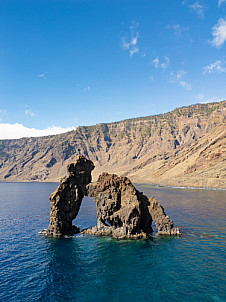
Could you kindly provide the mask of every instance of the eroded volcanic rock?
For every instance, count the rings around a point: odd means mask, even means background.
[[[138,238],[147,237],[147,234],[152,232],[151,223],[152,225],[152,219],[148,211],[148,198],[134,188],[130,180],[126,177],[119,177],[114,174],[103,173],[99,176],[98,181],[87,186],[87,190],[88,196],[94,197],[97,208],[97,226],[83,231],[84,233],[100,235],[110,235],[115,238]]]
[[[149,199],[135,188],[127,177],[120,177],[114,174],[102,173],[99,177],[97,182],[88,185],[87,190],[88,196],[94,197],[97,208],[97,226],[95,227],[84,230],[83,233],[97,235],[110,235],[114,238],[121,239],[147,238],[148,234],[152,234],[152,220],[155,222],[159,232],[159,234],[170,235],[179,235],[180,233],[179,229],[174,227],[173,223],[165,213],[163,208],[158,204],[156,199],[154,198]]]
[[[151,197],[149,200],[149,204],[148,209],[151,216],[158,230],[158,234],[163,235],[180,235],[181,233],[179,229],[180,228],[174,227],[174,226],[173,222],[170,220],[169,216],[166,215],[164,209],[161,205],[159,205],[156,199],[157,198]]]
[[[60,236],[79,232],[79,229],[72,225],[72,220],[75,219],[79,211],[83,197],[86,196],[94,197],[97,209],[97,226],[84,230],[83,233],[87,234],[111,236],[118,239],[126,239],[147,238],[152,232],[152,221],[154,221],[158,229],[159,234],[170,235],[180,235],[179,229],[174,227],[173,223],[165,213],[161,205],[158,205],[157,200],[153,197],[149,199],[135,188],[127,177],[120,177],[114,174],[109,174],[105,172],[100,175],[96,183],[91,183],[91,172],[94,168],[94,164],[83,156],[79,155],[74,163],[68,165],[68,175],[61,179],[60,185],[50,196],[51,207],[50,218],[50,224],[44,234],[48,236]]]
[[[67,168],[68,170],[68,175],[62,178],[58,187],[50,196],[51,207],[50,218],[50,224],[48,228],[44,234],[48,236],[59,236],[67,234],[71,234],[79,231],[79,229],[72,225],[72,220],[75,219],[79,211],[83,197],[86,195],[86,185],[91,182],[91,172],[94,168],[94,164],[83,156],[79,155],[74,163],[69,164]]]

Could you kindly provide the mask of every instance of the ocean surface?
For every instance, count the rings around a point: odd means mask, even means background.
[[[106,237],[84,236],[79,234],[72,237],[54,239],[46,238],[38,232],[48,227],[48,220],[50,208],[49,195],[57,188],[57,183],[0,183],[0,301],[75,301],[80,302],[99,301],[111,302],[156,301],[166,302],[185,301],[215,301],[219,302],[226,301],[226,216],[225,212],[226,196],[226,191],[180,189],[172,188],[158,188],[145,185],[137,185],[138,189],[150,197],[154,195],[164,207],[166,212],[183,233],[182,237],[162,237],[155,234],[149,240],[141,241],[119,241]],[[96,212],[94,200],[90,198],[84,198],[79,214],[74,223],[82,229],[96,224]]]

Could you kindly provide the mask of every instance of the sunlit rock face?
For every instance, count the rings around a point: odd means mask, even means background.
[[[51,236],[59,236],[67,234],[71,234],[79,231],[79,229],[72,225],[72,220],[75,219],[79,211],[83,197],[86,195],[86,185],[91,182],[91,172],[94,168],[94,164],[83,156],[79,155],[75,162],[68,165],[67,169],[68,171],[68,175],[62,178],[58,187],[50,196],[51,209],[50,216],[50,224],[45,234]]]
[[[170,220],[169,216],[166,215],[164,209],[161,205],[158,204],[157,200],[153,197],[152,196],[149,200],[149,204],[148,209],[151,216],[158,230],[158,234],[163,235],[181,235],[179,228],[175,227],[174,228],[174,223]]]
[[[109,174],[105,172],[100,175],[96,183],[91,183],[91,172],[94,168],[94,164],[83,156],[79,155],[75,162],[68,165],[68,175],[61,179],[60,185],[50,196],[51,207],[50,218],[50,224],[48,228],[44,233],[47,236],[59,236],[71,234],[79,232],[78,228],[72,225],[72,220],[75,219],[79,211],[83,197],[86,196],[94,197],[96,203],[97,213],[97,226],[82,231],[82,233],[96,235],[111,236],[118,239],[130,239],[147,238],[152,232],[152,220],[156,224],[159,234],[166,235],[180,235],[179,229],[174,227],[173,223],[165,213],[163,207],[157,203],[157,200],[153,197],[149,199],[135,188],[131,182],[127,177],[120,177],[114,174]]]
[[[102,173],[99,177],[97,182],[87,186],[87,190],[88,196],[94,197],[97,208],[97,226],[83,231],[83,233],[98,235],[110,235],[114,238],[120,239],[124,239],[147,238],[152,232],[152,220],[156,224],[159,234],[166,235],[179,235],[180,233],[179,229],[174,227],[173,223],[165,213],[163,207],[156,202],[158,201],[154,198],[149,199],[135,188],[131,182],[127,177],[120,177],[114,174]]]
[[[148,233],[152,233],[151,223],[152,225],[152,219],[148,211],[148,198],[138,191],[135,188],[127,177],[120,177],[114,174],[103,173],[99,177],[97,182],[87,186],[87,191],[88,195],[94,197],[97,208],[97,225],[96,227],[85,230],[84,233],[100,235],[110,235],[115,238],[146,238]]]

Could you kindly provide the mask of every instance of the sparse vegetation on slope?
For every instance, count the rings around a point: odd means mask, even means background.
[[[104,171],[112,172],[122,175],[127,175],[135,182],[147,182],[162,185],[210,187],[226,187],[226,152],[225,123],[226,101],[216,103],[200,104],[179,108],[165,114],[132,119],[106,124],[100,124],[88,127],[82,126],[73,131],[59,135],[34,138],[24,138],[16,140],[0,140],[0,181],[58,181],[61,176],[65,174],[67,164],[75,160],[77,154],[82,154],[92,160],[96,166],[94,178]]]

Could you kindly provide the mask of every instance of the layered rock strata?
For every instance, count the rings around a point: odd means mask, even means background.
[[[60,236],[79,232],[78,228],[72,225],[72,220],[75,219],[79,211],[83,197],[86,196],[94,197],[96,203],[97,213],[97,226],[82,231],[82,233],[87,234],[109,236],[119,239],[130,239],[147,238],[152,232],[152,220],[156,224],[159,234],[170,235],[180,235],[179,229],[174,227],[173,223],[165,213],[161,205],[158,205],[157,200],[153,197],[149,199],[135,188],[131,182],[127,177],[120,177],[114,174],[109,174],[105,172],[100,175],[96,183],[91,183],[91,175],[94,165],[91,161],[80,155],[74,163],[68,165],[68,175],[61,179],[60,185],[50,196],[51,207],[50,218],[50,225],[44,234],[47,236]]]
[[[58,187],[50,196],[51,209],[50,216],[50,223],[48,228],[45,233],[45,235],[50,236],[59,236],[67,234],[72,234],[80,231],[79,229],[72,225],[72,220],[75,219],[79,211],[83,197],[87,194],[86,189],[86,185],[91,182],[91,172],[94,168],[94,164],[83,156],[79,155],[74,163],[69,164],[67,168],[68,172],[68,175],[62,178]]]
[[[166,186],[199,187],[205,187],[226,188],[226,101],[217,103],[200,104],[179,108],[165,114],[132,119],[112,123],[78,127],[76,130],[62,134],[43,137],[24,138],[13,140],[0,140],[0,181],[54,181],[59,182],[60,178],[66,174],[66,168],[68,164],[75,161],[77,155],[83,154],[95,163],[95,170],[92,178],[96,180],[104,170],[122,176],[128,176],[132,182],[156,184]]]

